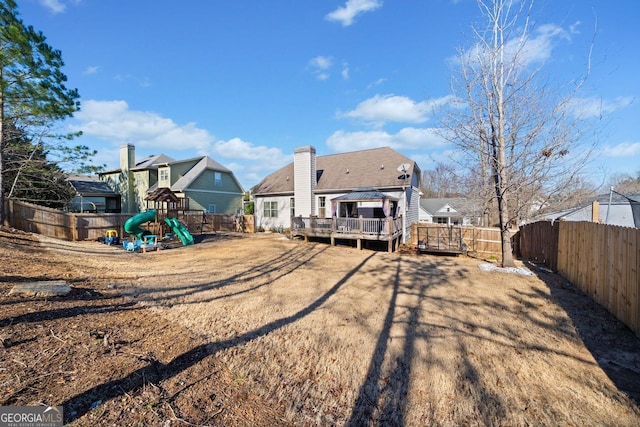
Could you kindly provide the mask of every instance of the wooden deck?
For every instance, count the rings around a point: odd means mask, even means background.
[[[393,252],[397,247],[398,240],[402,235],[402,218],[315,218],[293,217],[291,223],[292,224],[291,231],[293,236],[303,236],[307,242],[310,237],[323,238],[330,239],[331,245],[335,245],[337,240],[350,240],[355,241],[358,249],[362,249],[362,245],[363,241],[387,241],[388,252]]]

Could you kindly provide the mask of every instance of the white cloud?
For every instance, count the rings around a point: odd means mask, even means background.
[[[118,81],[125,82],[132,81],[134,82],[141,87],[149,87],[152,85],[150,80],[148,76],[140,77],[129,74],[117,74],[114,78]]]
[[[535,63],[543,62],[551,57],[556,40],[561,39],[570,40],[569,34],[562,28],[553,24],[545,24],[536,29],[533,37],[530,37],[525,43],[523,52],[524,65]],[[513,39],[507,43],[507,57],[513,57],[516,53],[519,41]]]
[[[380,126],[387,122],[414,123],[423,123],[427,121],[430,114],[436,106],[449,102],[451,96],[430,100],[418,102],[406,97],[389,94],[387,95],[378,95],[361,102],[354,110],[344,113],[338,113],[339,117],[353,118],[372,123]]]
[[[316,56],[309,61],[309,64],[313,67],[317,69],[324,70],[328,69],[333,65],[333,61],[331,57],[321,56]]]
[[[98,66],[88,66],[84,71],[83,73],[87,75],[96,74],[98,71],[100,67]]]
[[[179,124],[157,113],[148,111],[131,110],[127,102],[120,100],[104,101],[88,100],[82,102],[82,110],[76,113],[71,127],[72,131],[83,131],[83,139],[104,141],[108,144],[96,143],[98,154],[95,159],[96,164],[117,164],[119,146],[125,143],[133,143],[142,155],[164,153],[175,158],[186,158],[207,155],[215,159],[233,171],[244,185],[257,183],[265,174],[279,168],[292,161],[292,155],[283,153],[280,148],[253,144],[238,138],[223,140],[218,139],[207,130],[199,127],[194,123]],[[191,152],[184,157],[175,154],[176,151]]]
[[[348,63],[345,62],[341,65],[343,66],[341,74],[343,79],[346,80],[350,79],[349,78],[349,67]]]
[[[49,9],[51,12],[55,14],[60,13],[65,11],[66,7],[66,6],[62,1],[58,0],[40,0],[40,4],[45,7]]]
[[[610,114],[627,107],[633,103],[634,98],[629,96],[624,97],[619,97],[609,100],[605,100],[601,98],[594,97],[584,98],[574,98],[567,106],[574,116],[580,119],[587,119],[598,118]]]
[[[382,0],[347,0],[344,7],[340,7],[326,15],[326,20],[340,22],[343,27],[352,25],[356,16],[363,13],[372,11],[382,6]]]
[[[51,11],[54,14],[62,13],[66,10],[67,4],[77,5],[83,0],[66,0],[66,2],[63,0],[39,0],[40,4]]]
[[[517,35],[511,39],[507,40],[504,46],[505,63],[510,63],[512,59],[516,59],[519,66],[526,66],[537,63],[543,63],[552,56],[553,50],[559,39],[570,40],[570,33],[561,27],[554,24],[545,24],[532,31],[524,41]],[[486,49],[482,44],[477,44],[462,53],[463,58],[467,64],[472,66],[484,63],[491,56],[486,53]],[[460,64],[460,57],[451,58],[451,63]]]
[[[121,144],[127,142],[134,142],[137,146],[164,149],[175,149],[176,145],[183,149],[204,149],[215,140],[206,130],[198,128],[194,123],[179,125],[172,120],[153,112],[130,110],[128,104],[124,101],[103,101],[89,100],[83,102],[81,111],[74,115],[78,123],[73,126],[75,130],[82,130],[85,135],[103,140]]]
[[[602,152],[603,156],[608,157],[624,157],[622,158],[632,157],[640,155],[640,142],[630,143],[632,142],[626,142],[613,146],[605,146]]]
[[[367,89],[370,89],[376,86],[378,86],[382,84],[388,80],[385,78],[381,78],[375,81],[376,82],[370,83],[367,87]]]
[[[291,160],[291,155],[285,155],[280,148],[263,146],[257,146],[251,143],[238,138],[233,138],[227,141],[219,140],[213,144],[212,151],[216,156],[241,160],[259,161],[269,165],[277,164],[281,166]]]
[[[323,56],[316,56],[309,61],[309,65],[312,69],[312,71],[316,76],[320,80],[327,80],[331,75],[327,72],[333,65],[333,60],[331,57]]]
[[[337,152],[343,152],[382,147],[390,147],[397,150],[408,149],[432,149],[442,147],[445,143],[436,130],[432,128],[415,128],[409,127],[401,130],[395,134],[390,134],[384,131],[362,131],[354,132],[336,131],[326,141],[328,147]]]

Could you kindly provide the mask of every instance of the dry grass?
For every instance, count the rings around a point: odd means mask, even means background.
[[[277,239],[270,235],[239,239],[220,239],[187,248],[137,255],[113,251],[76,260],[76,267],[95,281],[102,281],[144,305],[156,315],[187,327],[207,344],[199,347],[223,364],[233,382],[248,388],[284,412],[287,420],[295,425],[613,425],[630,426],[640,424],[639,408],[611,381],[585,345],[562,301],[568,298],[585,298],[566,286],[531,277],[478,270],[478,260],[467,258],[401,255]],[[62,244],[54,250],[59,257],[73,256],[78,246]],[[630,352],[632,360],[640,361],[640,344]],[[179,355],[168,363],[184,368]],[[186,359],[190,365],[203,359]]]
[[[170,280],[147,287],[136,286],[133,291],[157,312],[206,336],[211,343],[210,350],[220,356],[240,381],[246,381],[256,392],[286,408],[290,421],[314,424],[470,425],[559,425],[631,425],[640,421],[638,410],[609,380],[580,339],[568,315],[553,300],[549,286],[537,278],[478,271],[476,260],[465,258],[406,256],[284,241],[269,241],[270,250],[247,254],[245,241],[222,244],[214,263],[198,260],[176,268],[175,278],[184,275],[193,279],[186,281]]]

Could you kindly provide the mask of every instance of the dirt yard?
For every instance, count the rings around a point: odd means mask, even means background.
[[[560,277],[538,266],[529,266],[535,277],[479,269],[480,259],[381,252],[288,240],[279,235],[245,235],[225,234],[198,236],[196,245],[140,254],[93,242],[72,243],[3,229],[0,233],[0,405],[64,405],[65,421],[73,425],[243,426],[300,425],[405,425],[409,426],[506,425],[640,426],[640,339]],[[17,283],[64,279],[73,289],[65,298],[8,294]]]

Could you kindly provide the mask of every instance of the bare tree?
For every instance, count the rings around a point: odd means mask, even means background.
[[[609,187],[613,188],[621,193],[628,194],[640,194],[640,171],[637,176],[633,177],[631,174],[625,173],[618,173],[613,175],[609,180]]]
[[[558,88],[552,88],[543,74],[544,60],[535,56],[531,33],[531,16],[534,1],[492,0],[477,0],[486,26],[482,28],[472,27],[472,47],[459,52],[459,70],[452,76],[452,88],[457,101],[442,113],[441,120],[444,137],[464,151],[467,166],[477,177],[478,187],[476,194],[483,198],[486,207],[496,206],[498,224],[501,230],[502,266],[513,266],[510,228],[530,215],[531,211],[563,188],[563,183],[574,179],[588,158],[592,147],[581,146],[584,129],[579,126],[581,119],[573,114],[573,96],[588,73],[588,67],[583,78]]]
[[[422,179],[423,191],[423,197],[429,198],[461,197],[467,195],[467,188],[468,180],[465,175],[467,171],[458,167],[454,164],[449,164],[438,162],[433,169],[423,171]]]

